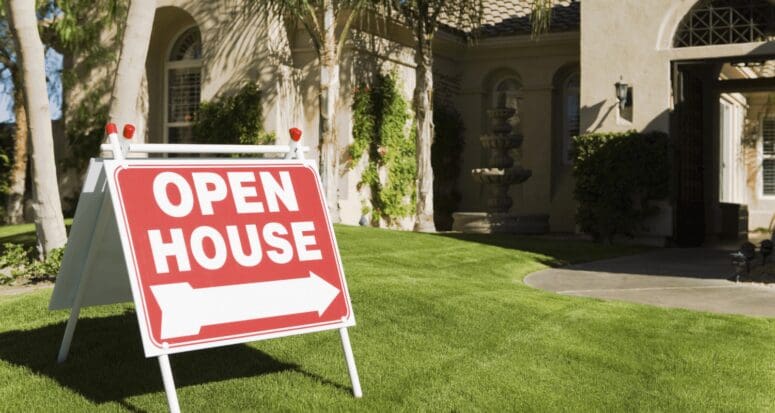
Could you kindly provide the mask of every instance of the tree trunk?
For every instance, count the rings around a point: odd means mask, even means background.
[[[432,34],[425,33],[424,27],[420,26],[417,31],[418,47],[415,56],[416,66],[416,82],[414,99],[416,123],[416,149],[417,177],[416,193],[416,217],[414,230],[421,232],[434,232],[435,228],[433,216],[433,172],[431,164],[431,148],[433,137],[433,113],[432,103],[433,83],[432,66],[433,62],[432,49]]]
[[[31,152],[33,187],[33,206],[39,252],[44,256],[48,255],[53,249],[63,247],[67,240],[57,182],[50,111],[47,93],[43,45],[38,32],[35,2],[26,0],[10,0],[5,3],[6,12],[15,41],[22,73],[25,106],[31,138]]]
[[[25,185],[27,174],[28,148],[29,134],[27,116],[24,99],[23,86],[21,80],[21,75],[18,70],[14,70],[12,76],[14,83],[14,110],[16,122],[14,134],[14,161],[10,171],[9,184],[10,186],[7,201],[6,210],[6,220],[8,224],[18,224],[24,222],[24,205]]]
[[[112,93],[109,114],[110,121],[117,125],[120,133],[125,124],[133,124],[136,128],[135,136],[144,137],[146,132],[140,129],[145,126],[138,111],[141,86],[153,23],[156,6],[156,0],[131,0],[127,17],[127,23],[123,37],[120,56]]]
[[[325,0],[324,5],[324,36],[320,52],[320,113],[319,122],[320,144],[320,168],[321,180],[324,190],[330,216],[333,222],[340,222],[338,202],[338,174],[339,165],[336,132],[333,126],[339,91],[339,68],[337,54],[336,29],[334,11],[334,5],[332,0]]]

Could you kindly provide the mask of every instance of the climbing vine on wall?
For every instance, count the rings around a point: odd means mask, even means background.
[[[389,225],[393,225],[400,219],[411,215],[414,209],[416,169],[415,156],[415,134],[408,102],[404,99],[397,87],[394,75],[378,75],[372,88],[363,84],[355,91],[352,109],[353,113],[353,143],[349,148],[352,167],[366,154],[368,163],[362,175],[359,187],[368,186],[371,192],[372,225],[378,225],[380,218],[384,219]]]

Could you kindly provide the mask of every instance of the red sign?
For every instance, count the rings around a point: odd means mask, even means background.
[[[106,169],[135,299],[147,356],[176,352],[349,326],[355,323],[335,240],[316,171],[299,161],[128,160],[106,162]]]

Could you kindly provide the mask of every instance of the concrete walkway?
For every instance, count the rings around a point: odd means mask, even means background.
[[[690,249],[659,249],[648,253],[540,271],[525,277],[525,283],[533,287],[573,296],[582,296],[639,303],[720,313],[775,317],[775,285],[767,285],[747,283],[737,283],[726,280],[734,273],[728,250],[698,248]]]

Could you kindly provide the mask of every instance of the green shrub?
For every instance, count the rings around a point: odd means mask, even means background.
[[[434,219],[437,230],[451,230],[453,222],[452,213],[458,210],[461,195],[457,186],[457,182],[461,167],[461,156],[464,145],[464,125],[461,116],[454,107],[446,105],[436,104],[433,111],[434,131],[434,138],[431,150],[432,166],[434,177]]]
[[[351,167],[367,153],[369,162],[362,175],[359,187],[367,185],[371,190],[372,224],[377,225],[381,218],[391,225],[401,218],[410,216],[414,209],[416,169],[415,152],[415,128],[411,127],[413,121],[408,103],[401,94],[396,84],[394,75],[378,75],[373,89],[362,84],[355,92],[353,107],[353,143],[348,149],[351,159]],[[379,171],[384,168],[386,177],[381,180]]]
[[[604,240],[611,241],[617,233],[632,237],[635,231],[644,229],[643,223],[646,218],[656,215],[659,211],[652,201],[664,199],[669,195],[670,175],[671,171],[669,157],[669,140],[667,135],[661,132],[641,133],[632,131],[623,133],[601,133],[582,135],[574,139],[575,160],[572,171],[576,181],[574,193],[575,198],[578,202],[576,220],[582,231],[591,234],[597,241]]]
[[[58,249],[51,250],[43,261],[35,260],[32,261],[27,272],[26,277],[35,280],[54,279],[59,272],[64,254],[64,248],[56,248]]]
[[[209,102],[201,102],[193,128],[193,135],[196,142],[212,144],[268,144],[274,142],[275,138],[274,133],[268,133],[263,130],[263,120],[261,102],[261,92],[256,84],[250,83],[243,86],[234,96],[225,96]]]
[[[34,248],[25,249],[23,245],[12,243],[4,243],[2,247],[3,252],[0,256],[0,284],[7,284],[21,278],[29,279],[35,281],[53,279],[59,271],[64,253],[64,248],[53,249],[43,261],[31,258],[34,254]]]
[[[19,278],[24,276],[30,263],[29,253],[21,244],[7,243],[3,243],[3,252],[0,256],[0,269],[3,269],[0,273],[0,284],[8,284]]]

